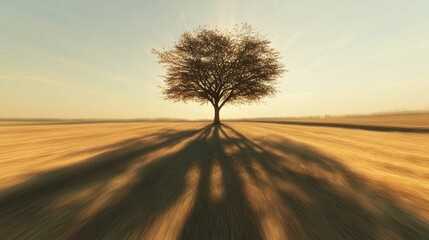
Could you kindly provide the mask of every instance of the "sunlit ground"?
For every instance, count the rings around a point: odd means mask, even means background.
[[[315,126],[304,126],[268,123],[227,123],[216,128],[208,123],[190,122],[186,123],[130,123],[11,126],[0,126],[0,239],[429,239],[429,134],[394,131],[352,129]]]

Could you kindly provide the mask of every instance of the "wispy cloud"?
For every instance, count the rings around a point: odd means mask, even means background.
[[[331,50],[340,48],[346,45],[351,41],[349,37],[342,37],[332,42],[324,45],[316,44],[312,46],[310,46],[307,50],[308,53],[304,56],[306,57],[310,57],[324,52],[328,50]]]
[[[113,75],[106,77],[109,79],[116,82],[130,86],[137,87],[142,87],[153,89],[158,89],[158,88],[155,84],[141,80],[142,79],[137,79],[134,77],[127,76],[123,75]]]
[[[73,66],[73,67],[82,71],[86,71],[98,76],[99,79],[105,79],[121,83],[126,83],[130,85],[136,84],[136,81],[131,81],[123,77],[119,76],[108,70],[103,69],[84,62],[74,60],[57,55],[51,52],[31,47],[20,44],[16,44],[17,47],[30,51],[44,57],[57,61],[61,62],[67,65]],[[36,77],[35,79],[44,79],[42,78]],[[32,75],[34,77],[38,75]]]
[[[300,31],[296,33],[290,38],[289,37],[288,42],[293,42],[297,40],[302,34],[306,32],[306,30],[301,30],[303,31]]]
[[[303,35],[308,31],[304,29],[304,30],[299,31],[292,35],[291,37],[284,41],[281,40],[283,38],[280,38],[280,45],[281,43],[283,49],[284,48],[290,47],[290,46],[295,44],[302,36]]]
[[[10,69],[6,70],[1,70],[0,79],[2,81],[18,82],[22,82],[28,84],[38,84],[47,85],[55,87],[64,89],[68,89],[79,92],[87,94],[103,96],[110,96],[113,94],[117,95],[117,92],[112,92],[102,91],[99,89],[95,89],[86,84],[76,83],[64,78],[61,78],[50,76],[43,74],[29,71],[27,72],[21,70]]]
[[[15,70],[2,70],[2,74],[0,76],[0,80],[7,81],[14,81],[30,83],[46,84],[58,87],[71,89],[78,90],[82,92],[88,92],[88,88],[82,85],[74,83],[69,82],[63,79],[59,79],[46,76],[36,73],[30,72],[26,72]],[[89,92],[93,93],[92,91]]]
[[[19,48],[27,50],[25,51],[30,51],[39,55],[55,60],[65,63],[77,65],[82,65],[82,63],[76,61],[63,57],[56,55],[48,51],[39,49],[32,47],[20,44],[14,44]]]

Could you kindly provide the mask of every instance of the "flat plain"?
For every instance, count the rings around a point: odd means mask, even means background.
[[[227,122],[218,127],[206,122],[155,122],[151,123],[113,123],[0,126],[0,239],[429,239],[429,133],[381,129],[352,128],[252,122]],[[405,127],[425,127],[426,121],[422,121]],[[395,119],[390,118],[386,126],[395,126]],[[403,121],[398,118],[397,126],[404,127]],[[357,119],[357,124],[367,124]]]
[[[289,121],[302,122],[325,123],[331,123],[346,124],[362,126],[370,126],[399,127],[420,128],[429,129],[429,112],[421,111],[422,112],[410,113],[397,113],[385,114],[373,115],[351,116],[314,117],[300,118],[271,118],[270,121]]]

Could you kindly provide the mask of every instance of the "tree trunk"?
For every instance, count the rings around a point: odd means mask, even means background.
[[[214,117],[214,121],[213,124],[218,124],[222,123],[220,121],[220,114],[219,116],[220,112],[220,108],[216,106],[214,108],[215,113]]]

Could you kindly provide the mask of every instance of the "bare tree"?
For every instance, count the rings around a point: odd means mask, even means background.
[[[276,93],[275,84],[284,71],[284,66],[280,61],[280,53],[270,46],[270,41],[261,36],[248,25],[244,24],[232,31],[222,31],[218,29],[212,29],[201,27],[194,31],[183,33],[177,43],[171,48],[160,51],[152,50],[158,57],[160,62],[166,69],[166,74],[164,78],[165,85],[162,90],[167,100],[180,101],[195,101],[203,104],[209,102],[214,106],[214,124],[220,124],[220,111],[225,104],[241,104],[260,101],[263,97],[272,96]]]

